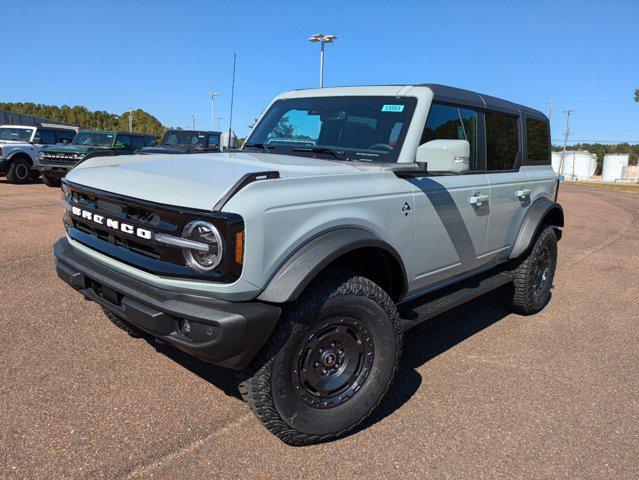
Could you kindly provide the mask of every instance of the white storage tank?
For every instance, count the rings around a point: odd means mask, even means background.
[[[579,180],[586,180],[592,176],[596,167],[596,156],[587,151],[567,151],[563,163],[562,174],[566,179]]]
[[[603,157],[602,181],[607,182],[614,182],[622,178],[623,167],[628,166],[629,155],[625,154],[608,154]]]
[[[553,150],[551,157],[551,163],[553,171],[558,175],[559,173],[562,152],[554,152]]]
[[[632,166],[628,165],[623,167],[622,172],[622,180],[628,182],[635,183],[639,182],[639,166],[637,165]]]

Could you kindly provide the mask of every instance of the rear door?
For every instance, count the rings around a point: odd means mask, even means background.
[[[497,112],[485,112],[486,157],[486,170],[490,186],[491,208],[484,260],[489,262],[503,260],[507,256],[513,244],[530,202],[531,194],[528,177],[525,171],[521,166],[522,162],[523,148],[521,117]]]
[[[413,248],[411,291],[422,290],[480,266],[482,257],[486,251],[486,237],[491,206],[488,178],[482,170],[483,138],[479,135],[481,114],[473,109],[442,104],[432,104],[420,144],[437,139],[467,139],[471,147],[470,171],[463,174],[439,174],[430,171],[427,176],[410,179],[415,188],[415,224]]]

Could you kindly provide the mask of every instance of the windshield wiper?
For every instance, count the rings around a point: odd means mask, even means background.
[[[315,146],[317,147],[296,147],[291,150],[296,151],[304,152],[321,153],[326,153],[332,155],[335,159],[348,161],[349,157],[343,153],[345,152],[343,151],[327,147]]]
[[[257,148],[261,149],[265,151],[273,150],[274,149],[274,145],[270,144],[256,143],[249,143],[243,145],[243,149],[245,147],[253,148]]]

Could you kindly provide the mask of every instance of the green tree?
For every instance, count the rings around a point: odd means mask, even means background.
[[[34,116],[67,123],[83,129],[114,130],[120,130],[127,131],[129,123],[129,112],[124,112],[121,116],[104,111],[89,111],[85,106],[76,106],[72,107],[65,105],[60,107],[51,105],[39,104],[28,102],[17,102],[15,103],[0,103],[0,110],[7,110],[15,113]],[[151,134],[160,139],[167,129],[157,118],[141,109],[135,109],[133,113],[133,132]]]
[[[634,98],[635,102],[639,102],[639,89],[636,89],[634,93]]]

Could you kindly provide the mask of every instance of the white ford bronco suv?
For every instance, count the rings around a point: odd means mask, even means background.
[[[75,128],[55,125],[47,126],[0,125],[0,176],[5,176],[10,183],[26,183],[39,177],[39,153],[46,145],[65,144],[72,141],[76,133]]]
[[[556,202],[558,183],[550,163],[550,132],[547,118],[539,111],[486,95],[436,84],[331,88],[291,91],[278,96],[263,114],[241,150],[197,155],[145,155],[91,158],[70,171],[63,183],[66,236],[54,245],[58,275],[86,298],[100,304],[112,321],[132,334],[150,335],[206,361],[237,370],[239,390],[263,425],[288,444],[301,445],[336,438],[360,424],[384,398],[398,365],[404,330],[495,288],[507,309],[523,314],[539,312],[549,300],[563,218],[562,207]]]

